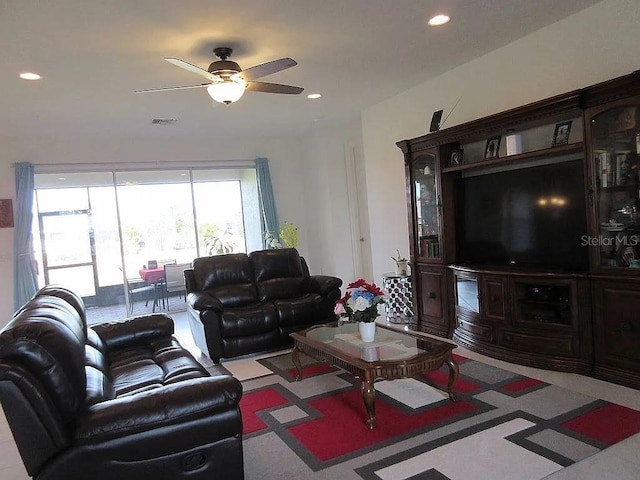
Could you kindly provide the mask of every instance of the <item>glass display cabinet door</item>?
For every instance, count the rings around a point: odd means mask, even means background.
[[[595,199],[597,211],[597,237],[589,243],[598,250],[598,262],[600,267],[623,268],[640,268],[640,192],[639,188],[640,114],[640,98],[634,98],[635,102],[624,103],[604,111],[592,117],[590,121],[592,150],[594,156],[595,192]]]
[[[464,308],[464,309],[474,313],[479,313],[479,297],[478,282],[476,278],[472,278],[459,275],[455,275],[455,279],[456,293],[455,291],[456,306]]]
[[[440,202],[436,179],[436,156],[432,154],[424,154],[414,160],[413,166],[414,170],[413,174],[415,193],[415,222],[417,245],[417,253],[420,258],[439,259],[441,255],[440,248]]]

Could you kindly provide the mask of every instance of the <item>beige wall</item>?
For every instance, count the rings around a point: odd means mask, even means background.
[[[347,189],[348,185],[345,165],[351,148],[362,148],[361,126],[359,121],[347,125],[313,132],[308,139],[308,160],[305,173],[305,189],[304,204],[306,208],[307,227],[310,268],[316,272],[337,275],[346,283],[354,280],[355,274],[353,260],[351,219],[349,214]]]
[[[460,102],[444,127],[450,126],[629,73],[640,68],[640,2],[636,0],[607,0],[453,70],[443,75],[365,110],[362,115],[364,153],[367,172],[367,186],[369,205],[371,230],[374,274],[376,280],[393,265],[390,256],[399,248],[401,252],[408,252],[408,227],[405,194],[403,157],[395,142],[427,133],[432,111],[445,109],[444,117],[460,97]]]

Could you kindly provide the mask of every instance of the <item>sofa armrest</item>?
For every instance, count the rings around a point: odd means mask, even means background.
[[[173,320],[167,314],[150,314],[130,318],[123,321],[116,321],[99,324],[91,327],[100,337],[109,350],[123,347],[131,344],[146,343],[153,339],[169,337],[174,333],[174,327]]]
[[[155,389],[95,404],[90,408],[85,416],[80,419],[74,431],[74,438],[79,441],[102,441],[152,430],[184,424],[212,416],[218,413],[228,411],[236,411],[239,418],[239,409],[238,404],[242,396],[242,386],[238,380],[228,375],[187,380]]]
[[[309,277],[308,286],[308,291],[319,294],[325,296],[333,290],[338,289],[342,286],[342,280],[336,277],[324,275],[313,275]]]
[[[199,311],[206,310],[215,310],[220,312],[223,310],[223,306],[220,300],[205,293],[199,292],[195,292],[187,294],[187,305],[194,309]]]

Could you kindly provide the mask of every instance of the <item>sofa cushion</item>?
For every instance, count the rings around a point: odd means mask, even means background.
[[[63,324],[73,334],[80,344],[86,343],[86,325],[75,309],[63,299],[53,296],[44,295],[36,297],[22,307],[14,316],[14,318],[39,317]]]
[[[277,330],[279,323],[277,310],[271,302],[261,302],[246,307],[230,308],[223,311],[221,315],[221,333],[224,338],[238,337],[242,337],[260,334]]]
[[[327,321],[327,308],[322,296],[315,294],[307,294],[296,298],[288,299],[274,300],[274,304],[279,316],[281,326],[304,325],[309,325],[323,321]]]
[[[253,282],[253,274],[248,256],[244,253],[232,254],[197,258],[194,262],[193,272],[197,290],[216,298],[226,307],[233,307],[245,305],[258,301],[257,291]]]
[[[73,307],[78,313],[80,318],[86,327],[86,311],[84,303],[79,295],[59,285],[46,285],[37,292],[36,296],[40,297],[44,295],[57,297],[63,300]]]
[[[147,344],[135,345],[112,351],[109,354],[111,368],[110,373],[116,397],[153,389],[185,379],[205,377],[209,376],[205,369],[197,362],[170,336],[161,340],[152,341]]]
[[[257,251],[251,253],[250,257],[254,271],[256,283],[260,300],[281,299],[295,297],[303,293],[305,283],[307,279],[301,258],[296,249],[289,248],[287,249],[280,249]]]

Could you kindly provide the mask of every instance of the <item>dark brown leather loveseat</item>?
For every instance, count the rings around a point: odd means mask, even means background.
[[[288,334],[315,325],[333,320],[335,303],[340,297],[341,278],[324,275],[310,275],[307,264],[295,248],[254,251],[248,255],[241,253],[197,258],[193,264],[193,269],[185,271],[187,294],[187,308],[191,330],[197,346],[216,363],[225,358],[272,350],[292,344]]]
[[[114,480],[243,479],[242,424],[238,403],[242,395],[242,385],[231,376],[211,376],[173,337],[173,323],[170,317],[160,314],[142,316],[123,321],[87,327],[83,301],[76,295],[65,288],[46,286],[17,312],[0,333],[0,400],[28,474],[39,480]]]

